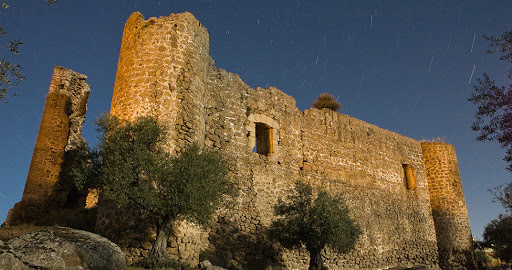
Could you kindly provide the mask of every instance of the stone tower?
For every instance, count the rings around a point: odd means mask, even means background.
[[[49,206],[57,206],[63,203],[62,201],[49,201],[54,199],[65,200],[62,196],[54,196],[58,188],[59,176],[65,152],[73,148],[73,144],[81,140],[81,130],[85,117],[87,100],[90,92],[90,87],[85,81],[87,76],[59,66],[55,66],[44,109],[36,142],[26,182],[22,200],[9,211],[5,224],[14,225],[37,220],[47,213]]]
[[[475,265],[472,244],[472,237],[466,204],[461,182],[455,150],[451,144],[440,142],[422,142],[422,148],[428,183],[432,213],[436,230],[437,240],[440,257],[440,265],[442,269],[475,269]]]
[[[125,25],[122,41],[112,101],[111,114],[125,120],[133,120],[139,116],[150,115],[158,117],[161,122],[168,125],[169,131],[168,147],[171,152],[178,151],[188,142],[204,140],[204,104],[208,69],[209,65],[213,65],[213,61],[209,55],[209,36],[206,28],[202,26],[191,13],[172,14],[168,17],[152,18],[145,21],[141,13],[135,12],[130,16]],[[184,129],[176,129],[175,126],[182,126],[185,124]]]

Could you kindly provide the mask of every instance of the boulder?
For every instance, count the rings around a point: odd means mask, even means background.
[[[64,269],[71,270],[86,269],[111,270],[125,269],[126,264],[124,255],[119,247],[105,238],[89,232],[62,227],[49,227],[37,231],[31,232],[17,238],[12,239],[6,242],[0,242],[0,269]]]
[[[199,269],[204,270],[227,270],[227,269],[217,266],[212,265],[208,260],[203,260],[205,261],[200,262],[199,267]]]

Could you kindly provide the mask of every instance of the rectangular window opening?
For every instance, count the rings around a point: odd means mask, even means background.
[[[414,169],[411,165],[405,164],[402,165],[404,171],[405,179],[405,185],[408,190],[414,190],[416,187],[416,185],[414,173]]]
[[[269,126],[263,123],[255,123],[256,143],[256,152],[259,154],[267,156],[272,153],[273,153],[273,129]]]

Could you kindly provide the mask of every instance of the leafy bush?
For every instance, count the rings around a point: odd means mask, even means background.
[[[327,93],[323,93],[318,96],[317,100],[314,101],[312,107],[318,109],[326,108],[335,111],[337,111],[341,109],[341,105],[334,97],[334,96]]]
[[[315,270],[326,269],[323,263],[321,252],[326,245],[339,252],[345,253],[353,249],[357,240],[362,233],[360,229],[350,217],[342,195],[332,196],[323,190],[318,190],[318,195],[314,199],[312,186],[297,181],[295,188],[296,192],[288,196],[288,202],[285,202],[280,199],[274,209],[276,215],[281,217],[272,223],[270,229],[270,236],[281,243],[285,248],[299,248],[305,245],[310,255],[310,261],[309,270]]]
[[[493,220],[485,227],[483,235],[485,244],[495,250],[497,256],[502,260],[506,262],[512,262],[512,216],[504,215],[500,215],[498,218]]]
[[[132,210],[136,209],[139,213],[147,215],[157,228],[157,237],[149,254],[150,261],[163,262],[168,261],[167,242],[176,220],[186,220],[202,225],[208,225],[212,216],[220,203],[223,195],[236,195],[236,189],[227,177],[228,164],[219,151],[209,151],[201,148],[196,144],[190,144],[179,156],[172,156],[162,147],[167,137],[167,130],[153,117],[141,117],[132,122],[120,120],[104,114],[97,122],[100,134],[97,149],[92,151],[86,156],[87,162],[78,163],[73,173],[78,185],[81,189],[96,187],[104,197],[123,209]]]

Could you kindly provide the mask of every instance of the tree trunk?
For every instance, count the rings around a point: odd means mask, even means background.
[[[170,233],[172,232],[172,219],[166,218],[161,224],[157,225],[157,236],[155,241],[153,244],[152,248],[147,257],[148,258],[153,259],[157,261],[164,261],[170,259],[166,248]]]
[[[324,270],[328,269],[323,265],[323,259],[321,253],[322,249],[318,248],[308,248],[309,253],[310,255],[310,259],[309,270]]]

